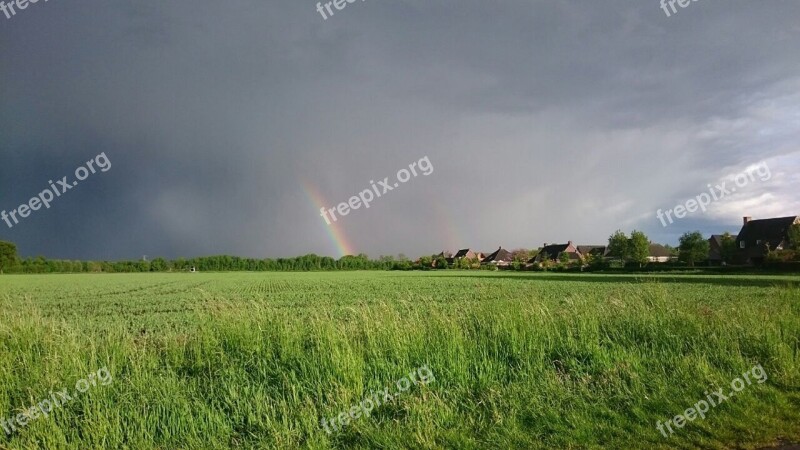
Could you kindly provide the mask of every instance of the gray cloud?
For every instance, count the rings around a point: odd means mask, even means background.
[[[329,208],[427,154],[436,168],[432,176],[420,177],[343,219],[337,226],[357,250],[371,255],[404,253],[416,255],[454,247],[533,247],[558,240],[601,244],[614,229],[642,228],[655,240],[673,243],[684,230],[699,228],[707,232],[736,231],[741,216],[800,214],[797,193],[800,65],[800,4],[784,0],[697,2],[668,19],[655,2],[444,1],[357,2],[324,22],[315,9],[316,2],[144,2],[61,1],[36,4],[8,21],[0,15],[0,78],[0,207],[9,211],[102,150],[114,165],[11,230],[1,226],[0,238],[16,241],[24,254],[71,258],[129,258],[147,255],[184,256],[224,253],[261,257],[315,253],[337,255],[326,226],[303,186],[308,183],[322,193]],[[664,230],[655,217],[656,208],[668,208],[705,190],[707,184],[765,159],[776,176]]]

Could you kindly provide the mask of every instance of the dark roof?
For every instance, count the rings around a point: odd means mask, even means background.
[[[764,246],[768,244],[770,249],[774,249],[785,242],[788,238],[789,228],[800,219],[797,215],[779,218],[752,220],[744,224],[736,239],[737,245],[741,242],[745,242],[746,246],[746,250],[748,254],[759,254],[763,252]],[[761,241],[760,244],[756,241]]]
[[[584,255],[588,254],[592,254],[601,256],[605,256],[604,255],[606,251],[606,246],[596,245],[578,245],[577,248],[578,252]]]
[[[498,261],[512,261],[512,255],[510,251],[500,248],[498,250],[484,258],[482,262],[486,263]]]
[[[649,257],[671,257],[671,252],[667,248],[660,244],[652,244],[652,242],[649,246]]]
[[[714,243],[721,248],[722,244],[722,239],[725,235],[715,234],[710,237],[709,241]],[[731,236],[734,241],[736,240],[738,236],[736,235],[731,235]]]
[[[566,244],[553,244],[545,246],[532,259],[527,262],[531,262],[529,263],[541,261],[543,257],[545,257],[551,260],[555,260],[559,258],[560,254],[565,251],[570,246],[570,242]]]
[[[460,249],[454,256],[454,258],[462,258],[466,256],[470,251],[470,249]]]

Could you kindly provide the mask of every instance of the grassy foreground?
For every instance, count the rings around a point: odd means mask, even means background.
[[[0,448],[188,448],[461,448],[753,448],[782,438],[800,442],[800,276],[627,276],[453,272],[427,273],[360,272],[356,273],[163,274],[0,276],[0,418],[15,416],[60,389],[74,390],[76,381],[105,367],[114,379],[108,386],[98,383],[46,417],[40,417],[9,436],[0,428]],[[730,382],[759,363],[769,377],[764,384],[755,383],[666,439],[654,426],[683,412],[719,386],[730,392]],[[436,381],[415,386],[395,401],[377,408],[329,436],[319,421],[347,411],[374,391],[397,390],[394,383],[426,363]]]

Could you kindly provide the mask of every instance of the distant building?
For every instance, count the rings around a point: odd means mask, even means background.
[[[570,241],[566,244],[544,244],[542,249],[532,258],[527,263],[539,263],[546,260],[553,261],[557,261],[562,253],[566,252],[569,256],[570,260],[580,260],[581,254],[576,246]]]
[[[442,251],[442,252],[438,254],[433,257],[434,261],[432,265],[432,267],[436,267],[436,261],[440,258],[444,258],[446,261],[448,265],[453,264],[454,260],[452,256],[452,252],[448,251]]]
[[[660,262],[658,263],[668,262],[672,259],[672,255],[670,251],[664,246],[660,244],[654,244],[652,242],[649,246],[648,262],[653,262]]]
[[[583,256],[590,255],[596,256],[601,258],[607,256],[607,247],[602,245],[578,245],[577,247],[578,253]]]
[[[498,250],[485,257],[481,262],[481,264],[491,264],[497,266],[507,266],[511,264],[513,260],[511,252],[500,247],[499,246]]]
[[[743,225],[736,239],[736,245],[740,262],[751,264],[762,263],[768,251],[780,250],[785,249],[789,246],[789,231],[792,225],[800,224],[800,216],[754,220],[747,215],[743,220]]]
[[[458,260],[464,258],[470,260],[479,259],[483,259],[483,254],[479,252],[475,252],[470,249],[461,249],[454,255],[453,259]]]
[[[715,264],[722,264],[723,260],[723,250],[722,243],[723,235],[713,235],[708,239],[709,243],[709,254],[708,259],[710,263]],[[737,235],[730,235],[735,240],[737,239]]]

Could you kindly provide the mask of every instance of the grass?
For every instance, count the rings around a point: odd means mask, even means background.
[[[70,388],[87,374],[106,366],[114,378],[111,385],[94,387],[48,417],[38,419],[8,438],[0,429],[0,448],[389,448],[752,448],[784,439],[800,441],[800,294],[796,276],[727,276],[533,274],[454,272],[428,273],[360,272],[354,273],[164,274],[0,276],[0,417],[10,417],[47,397],[50,390]],[[382,390],[425,363],[435,375],[435,382],[414,387],[395,403],[384,405],[330,436],[321,428],[320,418],[337,416],[375,391]],[[655,422],[668,420],[706,397],[708,389],[725,386],[758,363],[763,366],[769,380],[749,387],[666,439],[655,429]]]

